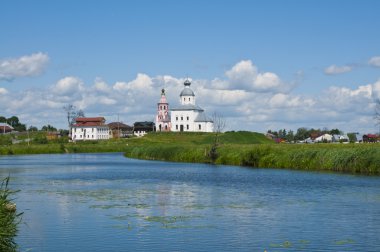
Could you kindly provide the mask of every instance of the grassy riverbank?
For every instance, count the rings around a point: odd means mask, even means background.
[[[210,153],[211,147],[215,140],[215,135],[211,133],[170,133],[151,133],[141,138],[119,139],[113,139],[105,141],[92,141],[69,143],[63,139],[56,141],[35,141],[30,143],[24,142],[16,144],[0,144],[0,155],[34,154],[77,153],[124,152],[127,157],[143,159],[182,162],[214,163],[218,164],[252,166],[252,167],[297,169],[304,170],[333,171],[380,175],[380,144],[279,144],[275,144],[262,134],[251,132],[228,132],[220,134],[215,160],[211,160]]]
[[[90,153],[113,152],[125,152],[127,145],[127,139],[122,139],[118,140],[112,139],[113,140],[97,141],[89,141],[72,143],[66,142],[51,141],[44,143],[24,143],[9,145],[4,145],[0,146],[0,155],[10,155],[33,154],[48,154],[71,153]]]
[[[17,233],[17,226],[20,220],[20,214],[16,214],[16,205],[11,202],[10,196],[15,193],[8,188],[9,177],[2,180],[0,186],[0,251],[8,252],[17,251],[17,246],[14,240]]]
[[[256,133],[244,132],[230,132],[220,135],[220,143],[217,149],[218,155],[215,161],[216,164],[237,165],[267,168],[281,168],[305,170],[331,171],[380,175],[380,144],[273,144],[262,135]],[[212,134],[171,133],[167,134],[159,133],[147,135],[143,138],[131,139],[125,154],[127,157],[143,159],[185,162],[211,162],[209,154],[214,137]]]

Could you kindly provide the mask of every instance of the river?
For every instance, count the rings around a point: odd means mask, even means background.
[[[202,164],[174,163],[128,159],[119,153],[105,154],[77,154],[0,156],[0,179],[10,174],[11,178],[10,188],[20,190],[14,197],[18,211],[24,212],[19,233],[16,239],[21,251],[269,251],[380,251],[380,178],[342,174],[269,169],[258,169],[228,166],[218,166]]]

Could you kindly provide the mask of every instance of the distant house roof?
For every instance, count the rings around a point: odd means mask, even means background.
[[[0,133],[9,132],[13,131],[14,129],[13,127],[6,123],[0,123]]]
[[[133,128],[133,127],[120,122],[111,122],[113,123],[109,123],[108,125],[111,130],[118,130],[116,129],[125,130],[132,130]]]
[[[105,122],[105,118],[103,117],[80,117],[75,119],[76,123],[76,124],[72,125],[78,127],[95,126],[104,126]]]

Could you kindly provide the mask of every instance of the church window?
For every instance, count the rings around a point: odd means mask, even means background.
[[[187,121],[189,121],[189,116],[187,116]]]
[[[176,130],[178,130],[178,125],[176,125]]]
[[[198,125],[199,129],[200,131],[201,129],[201,124]]]
[[[160,106],[160,110],[162,110],[162,106]]]
[[[164,106],[164,110],[166,110],[166,106]]]
[[[185,97],[184,100],[185,102]]]
[[[178,117],[176,117],[176,121],[178,121]]]
[[[187,125],[187,130],[189,130],[189,125]]]
[[[181,121],[183,121],[183,117],[181,115]]]
[[[167,125],[165,125],[165,130],[167,130]]]
[[[189,100],[190,102],[190,98],[189,96]]]

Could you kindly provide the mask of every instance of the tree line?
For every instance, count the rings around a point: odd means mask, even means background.
[[[285,140],[289,142],[298,141],[302,141],[310,137],[315,138],[324,134],[338,135],[342,135],[343,133],[341,130],[337,129],[328,130],[327,128],[321,129],[315,129],[313,128],[309,129],[305,127],[301,127],[295,132],[292,130],[281,129],[277,131],[268,130],[267,133],[271,134],[277,138],[280,138]]]

